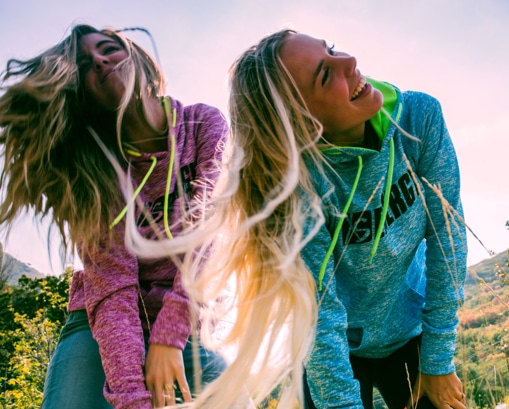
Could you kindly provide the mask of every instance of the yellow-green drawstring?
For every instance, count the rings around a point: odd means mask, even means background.
[[[171,182],[174,164],[176,147],[175,129],[176,123],[176,109],[174,106],[172,113],[172,120],[170,128],[170,136],[171,142],[170,159],[168,169],[168,175],[166,183],[164,206],[163,213],[164,225],[167,236],[171,239],[173,237],[169,227],[168,218],[169,192],[171,186]],[[133,196],[117,217],[112,222],[109,227],[111,229],[120,222],[127,212],[129,206],[134,202],[148,180],[154,169],[157,163],[157,159],[155,156],[151,156],[152,164],[138,187],[135,191]],[[171,102],[168,97],[162,99],[162,103],[169,125],[170,123],[170,116]],[[141,157],[140,153],[130,149],[125,152],[132,156]]]
[[[358,168],[355,180],[350,193],[348,199],[342,212],[345,216],[341,217],[335,229],[333,237],[321,266],[319,273],[318,282],[319,291],[323,290],[322,289],[322,284],[325,273],[327,263],[331,256],[335,247],[345,218],[348,211],[359,182],[362,170],[363,165],[361,156],[358,156]]]
[[[163,215],[165,231],[169,239],[173,238],[169,227],[168,218],[169,192],[170,189],[174,163],[176,143],[174,130],[176,125],[176,108],[173,108],[172,120],[170,133],[171,141],[170,160],[168,168],[168,173],[165,194]],[[168,124],[170,123],[169,118],[171,101],[169,102],[169,98],[164,98],[162,102],[166,115],[168,119]]]
[[[387,169],[384,198],[380,220],[376,231],[374,241],[371,249],[369,263],[373,263],[372,262],[376,253],[386,220],[390,201],[390,194],[393,177],[395,154],[394,140],[390,137],[389,142],[390,151],[389,162]],[[318,286],[319,290],[322,290],[322,283],[325,273],[327,263],[332,254],[340,233],[344,219],[342,216],[336,227],[332,240],[320,269]],[[357,187],[362,167],[362,158],[358,156],[359,165],[356,178],[346,204],[343,210],[343,213],[347,213]],[[398,122],[402,111],[402,104],[399,103],[395,119],[394,123]],[[390,119],[389,114],[382,108],[382,113],[384,114]]]
[[[376,253],[385,222],[388,210],[390,198],[390,192],[392,183],[394,166],[394,142],[392,138],[389,141],[390,151],[390,155],[385,186],[384,200],[380,220],[376,232],[370,255],[369,263],[371,264]]]
[[[371,264],[373,260],[376,253],[386,219],[387,214],[390,201],[390,192],[392,183],[394,167],[394,159],[395,151],[393,138],[389,139],[390,152],[389,163],[387,173],[387,177],[385,187],[384,200],[379,225],[376,232],[375,237],[371,251],[370,256],[369,263]],[[402,111],[402,105],[403,104],[399,103],[396,115],[394,122],[398,122]],[[390,118],[389,114],[385,110],[381,111],[389,118]]]
[[[134,202],[144,186],[154,169],[157,163],[157,159],[155,156],[151,156],[152,163],[148,171],[144,177],[142,181],[138,187],[135,191],[134,194],[129,202],[123,209],[120,213],[113,221],[108,228],[112,229],[115,225],[119,223],[125,215],[127,211],[129,206]],[[141,155],[140,153],[129,149],[126,152],[126,153],[133,156],[140,157]]]

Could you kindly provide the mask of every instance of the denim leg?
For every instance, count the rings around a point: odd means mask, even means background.
[[[100,357],[97,342],[93,339],[86,312],[81,310],[71,312],[63,329],[56,349],[51,361],[47,372],[41,409],[112,409],[112,406],[104,398],[103,391],[105,376]],[[211,382],[221,374],[227,366],[223,357],[211,351],[205,349],[200,341],[198,341],[197,348],[200,359],[202,374],[202,385]],[[191,391],[195,395],[193,353],[192,343],[188,342],[183,354],[186,376]]]
[[[226,362],[222,356],[212,351],[205,349],[205,348],[199,339],[197,342],[197,352],[199,355],[202,374],[201,379],[202,387],[208,383],[212,382],[215,379],[224,371],[227,365]],[[195,382],[194,364],[193,357],[193,351],[192,336],[187,343],[183,353],[184,364],[188,383],[193,395],[197,393]]]
[[[69,315],[60,337],[57,347],[52,358],[47,372],[41,409],[113,409],[104,398],[103,391],[105,376],[102,366],[97,343],[93,338],[88,322],[86,311],[73,311]]]

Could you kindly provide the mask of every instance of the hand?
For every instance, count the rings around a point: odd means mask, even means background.
[[[192,402],[190,390],[186,379],[184,367],[182,351],[174,347],[158,344],[150,344],[145,363],[145,379],[147,387],[152,394],[152,405],[156,408],[175,404],[175,381],[177,381],[179,389],[182,393],[185,402]]]
[[[466,398],[463,392],[462,384],[456,373],[445,375],[427,375],[419,373],[416,381],[414,385],[412,395],[408,402],[406,407],[410,409],[414,407],[422,396],[427,396],[436,409],[466,409]]]

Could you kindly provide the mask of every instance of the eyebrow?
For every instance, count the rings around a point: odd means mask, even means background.
[[[317,78],[319,74],[322,69],[324,62],[323,58],[319,63],[316,69],[313,74],[312,79],[312,89],[314,89]],[[327,47],[327,44],[325,40],[322,41],[322,42],[325,48]]]
[[[98,49],[105,44],[107,44],[112,43],[120,46],[120,44],[114,40],[112,39],[103,39],[105,40],[101,40],[93,47],[96,49]],[[81,50],[77,58],[78,62],[85,60],[90,57],[87,53],[82,53]]]
[[[96,49],[100,48],[102,45],[111,43],[121,46],[115,40],[111,39],[106,39],[99,41],[95,46]]]

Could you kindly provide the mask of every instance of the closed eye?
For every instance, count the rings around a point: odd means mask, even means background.
[[[103,40],[98,42],[95,47],[101,54],[105,55],[113,53],[123,49],[118,43],[113,40],[109,39],[105,40]]]
[[[109,47],[105,47],[103,51],[104,54],[110,54],[120,50],[120,48],[115,46],[107,46]]]
[[[327,67],[325,68],[324,69],[324,74],[323,74],[321,83],[322,87],[324,86],[328,79],[330,75],[330,69],[331,68]],[[334,50],[334,43],[330,45],[330,46],[326,44],[326,49],[328,54],[332,56],[333,56],[336,54]]]
[[[324,86],[327,81],[328,78],[330,74],[330,68],[328,67],[327,66],[324,70],[324,74],[323,74],[321,83],[322,87]]]

